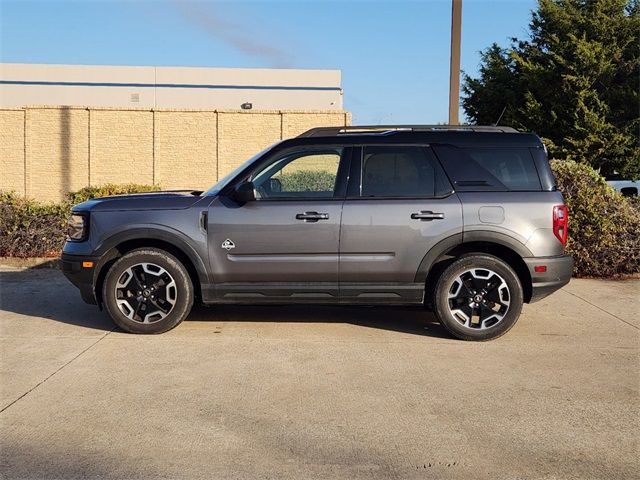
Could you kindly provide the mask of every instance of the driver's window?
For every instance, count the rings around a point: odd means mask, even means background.
[[[255,174],[253,178],[257,199],[288,198],[333,198],[342,149],[332,148],[320,150],[301,152],[293,152],[279,158]]]

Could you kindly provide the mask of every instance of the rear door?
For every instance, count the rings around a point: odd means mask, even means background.
[[[258,165],[248,178],[254,184],[256,200],[239,205],[228,197],[220,196],[210,205],[208,230],[210,261],[218,299],[222,301],[328,301],[338,301],[338,269],[339,233],[346,178],[342,180],[343,163],[348,161],[350,149],[307,146],[276,153],[273,157]]]
[[[340,242],[340,293],[342,301],[350,303],[419,303],[423,300],[424,284],[415,280],[418,269],[424,257],[434,245],[444,239],[462,233],[462,215],[461,204],[433,153],[428,147],[417,145],[366,145],[354,150],[348,193],[343,208]]]

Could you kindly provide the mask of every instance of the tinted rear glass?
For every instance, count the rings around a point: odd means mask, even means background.
[[[541,185],[532,155],[528,148],[484,148],[478,147],[460,148],[449,145],[435,145],[434,149],[453,184],[457,191],[541,191]]]
[[[365,197],[431,197],[444,195],[453,191],[431,151],[422,147],[414,146],[390,146],[364,146],[362,169],[362,186],[361,195]]]

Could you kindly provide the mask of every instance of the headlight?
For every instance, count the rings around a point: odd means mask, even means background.
[[[86,215],[80,214],[72,214],[69,219],[67,225],[67,236],[69,240],[77,241],[81,241],[86,239],[87,234],[88,230],[88,219]]]

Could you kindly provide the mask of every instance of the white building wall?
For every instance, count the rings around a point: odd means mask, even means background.
[[[0,64],[0,107],[19,107],[33,105],[108,107],[221,109],[239,109],[244,102],[252,103],[254,110],[285,109],[343,111],[343,93],[340,85],[341,75],[340,70],[260,69],[101,66],[75,65],[15,64]]]

